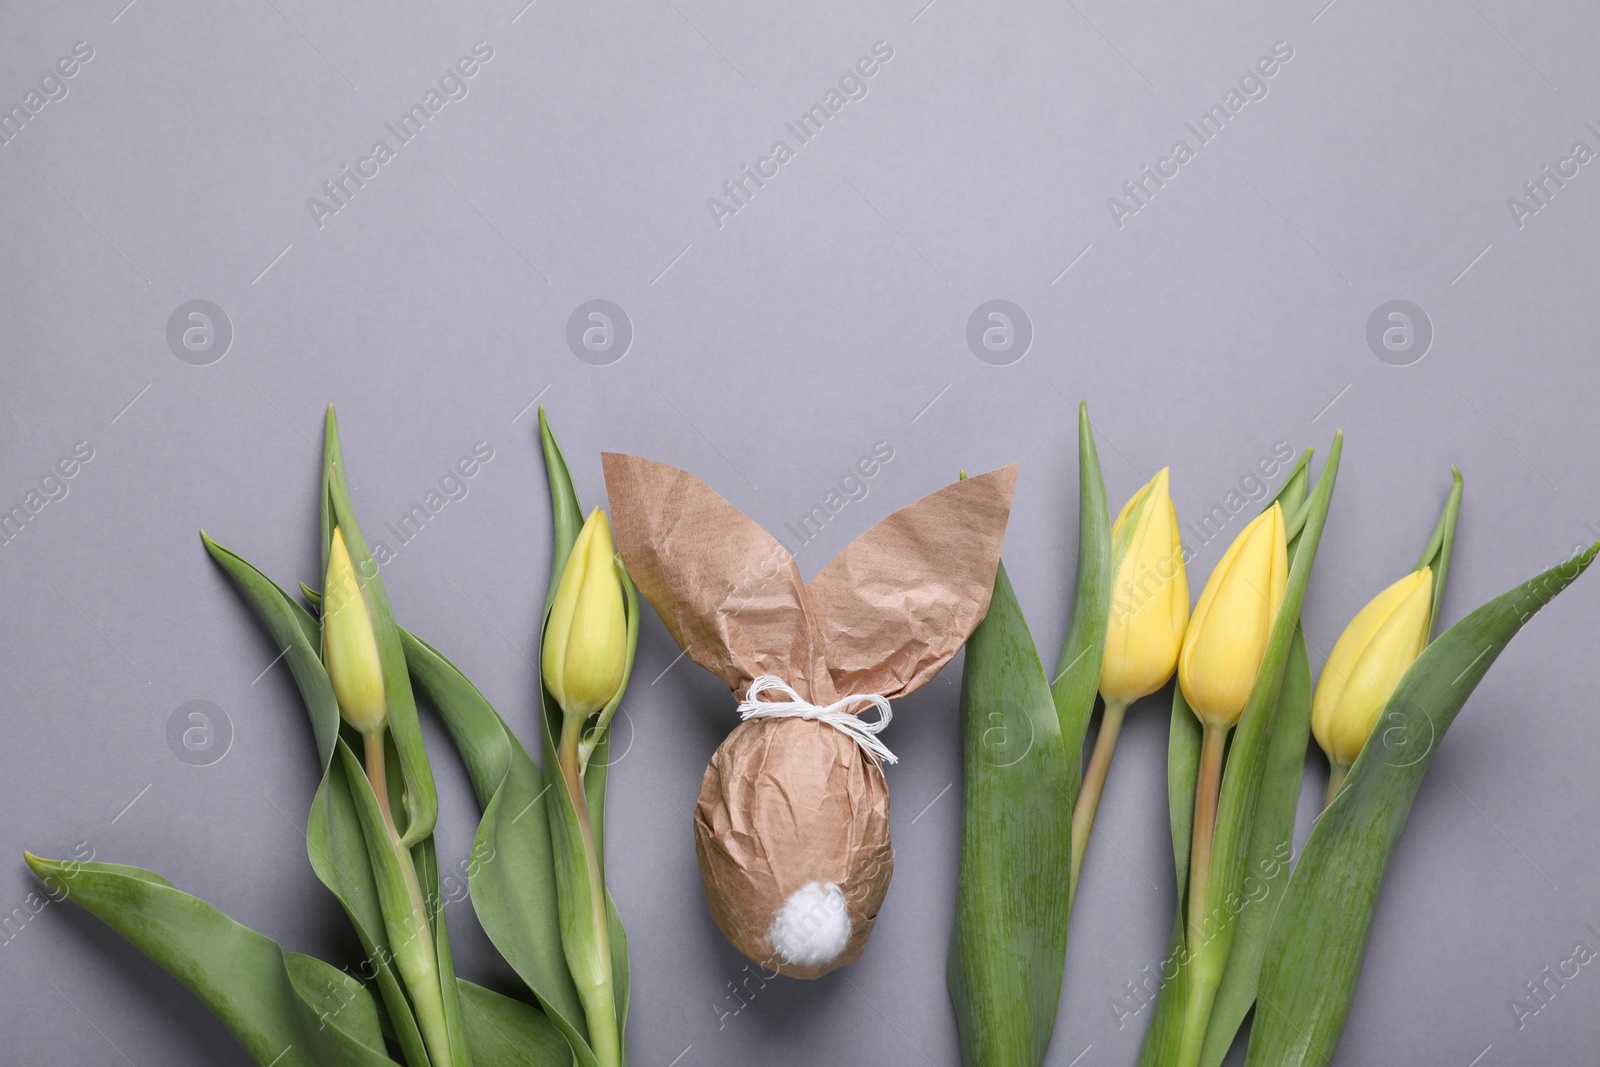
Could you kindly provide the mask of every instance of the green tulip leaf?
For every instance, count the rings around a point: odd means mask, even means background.
[[[1247,1060],[1248,1067],[1293,1067],[1331,1062],[1352,1002],[1385,874],[1430,761],[1442,737],[1484,674],[1526,621],[1581,574],[1600,551],[1598,544],[1480,607],[1432,642],[1403,676],[1340,791],[1316,825],[1296,865],[1269,934]]]
[[[27,861],[33,871],[103,921],[192,991],[239,1041],[258,1064],[279,1067],[392,1067],[375,1026],[377,1014],[365,986],[327,965],[282,950],[276,942],[237,923],[209,905],[147,870],[107,863],[45,860],[28,854]]]
[[[1079,457],[1079,542],[1073,615],[1063,643],[1051,696],[1058,715],[1061,740],[1069,761],[1067,794],[1069,811],[1076,802],[1083,772],[1081,753],[1099,687],[1112,595],[1113,567],[1110,518],[1104,484],[1085,401],[1080,403],[1078,435]]]
[[[1446,582],[1449,572],[1455,535],[1463,491],[1463,479],[1460,470],[1452,466],[1452,485],[1440,517],[1432,536],[1417,565],[1418,570],[1423,566],[1431,566],[1433,573],[1433,593],[1428,634],[1430,638],[1437,626],[1440,616]]]
[[[964,1064],[970,1067],[1037,1067],[1043,1060],[1057,1016],[1067,942],[1071,856],[1071,765],[1077,759],[1063,744],[1061,724],[1039,656],[1002,563],[987,614],[967,641],[960,702],[963,735],[964,809],[955,923],[948,957],[947,979],[957,1018]]]
[[[577,1062],[565,1038],[546,1016],[532,1006],[463,980],[458,980],[465,1032],[475,1067],[576,1067]]]
[[[278,586],[252,565],[202,532],[201,536],[206,549],[255,611],[282,652],[300,691],[315,735],[322,767],[326,770],[332,758],[339,733],[340,715],[335,694],[320,657],[320,631],[317,623]]]

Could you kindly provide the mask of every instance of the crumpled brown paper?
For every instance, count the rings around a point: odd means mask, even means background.
[[[616,542],[630,575],[687,656],[726,682],[738,700],[759,675],[776,675],[812,704],[825,705],[850,694],[906,695],[927,682],[959,649],[987,611],[1016,477],[1016,464],[951,484],[891,514],[858,538],[806,584],[787,549],[692,474],[638,457],[607,452],[603,459]],[[695,818],[696,846],[707,900],[719,929],[750,959],[785,974],[809,979],[860,958],[892,874],[887,787],[882,771],[851,737],[831,725],[798,718],[757,718],[738,726],[716,752],[703,780]],[[788,925],[787,946],[815,927],[822,950],[788,958],[770,940],[781,910]],[[783,910],[800,889],[814,885],[838,887],[824,906]],[[825,909],[843,907],[849,924],[841,949],[829,954],[842,925]]]

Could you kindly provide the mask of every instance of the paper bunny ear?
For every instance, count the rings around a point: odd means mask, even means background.
[[[825,624],[826,657],[835,690],[842,694],[873,693],[892,698],[907,694],[927,682],[957,652],[986,613],[994,583],[1018,469],[1016,464],[951,484],[891,514],[847,546],[809,584],[806,597]]]
[[[836,699],[824,658],[821,622],[809,611],[805,585],[790,553],[764,530],[699,479],[680,469],[631,455],[604,452],[602,459],[617,546],[630,575],[687,656],[725,681],[736,696],[742,697],[756,676],[777,674],[810,700],[826,704]]]

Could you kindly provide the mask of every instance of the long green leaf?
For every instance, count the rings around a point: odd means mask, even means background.
[[[567,465],[542,407],[539,411],[539,428],[542,450],[546,466],[552,506],[553,541],[552,562],[545,606],[546,614],[553,602],[558,581],[584,520]]]
[[[1067,940],[1071,813],[1069,755],[1062,743],[1061,726],[1041,662],[1003,565],[999,567],[988,613],[968,640],[961,687],[964,763],[964,812],[956,915],[946,974],[958,1021],[964,1063],[969,1067],[1035,1067],[1043,1061],[1057,1015]]]
[[[214,908],[147,870],[104,863],[51,861],[28,855],[27,862],[39,877],[65,889],[72,899],[102,920],[195,993],[240,1042],[258,1064],[280,1067],[390,1067],[393,1062],[373,1040],[375,1014],[370,996],[360,984],[336,972],[287,955],[274,941],[237,923]],[[337,995],[347,998],[341,1008]]]
[[[1110,514],[1086,401],[1080,403],[1078,434],[1079,462],[1079,526],[1077,580],[1072,619],[1064,639],[1051,696],[1059,719],[1063,747],[1068,756],[1069,772],[1066,803],[1069,811],[1076,802],[1082,775],[1082,749],[1099,686],[1111,600],[1113,575]]]
[[[322,572],[326,573],[329,541],[334,524],[342,531],[358,582],[367,603],[381,662],[389,729],[399,756],[405,787],[403,802],[406,820],[402,843],[410,848],[431,834],[437,818],[438,796],[426,752],[400,638],[379,569],[368,548],[349,497],[334,407],[328,407],[325,423],[322,510]]]
[[[1247,1057],[1247,1067],[1294,1067],[1331,1062],[1353,999],[1384,876],[1427,768],[1441,738],[1487,670],[1526,621],[1581,574],[1600,551],[1598,544],[1478,608],[1430,644],[1406,672],[1381,715],[1374,742],[1365,746],[1335,800],[1323,813],[1302,853],[1272,927],[1261,972],[1258,1008]]]

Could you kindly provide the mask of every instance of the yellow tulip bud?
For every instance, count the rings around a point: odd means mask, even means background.
[[[1112,601],[1099,688],[1106,701],[1126,704],[1158,690],[1173,676],[1189,614],[1189,592],[1176,512],[1169,493],[1169,470],[1165,467],[1127,502],[1112,527],[1113,563]]]
[[[335,526],[330,544],[328,568],[324,587],[322,621],[322,658],[334,690],[342,717],[357,731],[367,734],[380,730],[386,724],[387,712],[381,662],[369,612],[341,531]]]
[[[1334,645],[1319,680],[1312,707],[1312,730],[1319,744],[1335,767],[1347,767],[1355,761],[1400,679],[1427,644],[1433,593],[1432,569],[1425,566],[1392,584],[1361,609]]]
[[[541,657],[544,684],[568,717],[586,718],[605,707],[618,692],[626,669],[627,619],[623,587],[615,566],[615,550],[607,515],[596,507],[584,524],[564,565],[546,627]]]
[[[1206,725],[1229,728],[1237,723],[1252,690],[1284,596],[1288,571],[1285,525],[1281,507],[1276,503],[1242,530],[1209,577],[1184,636],[1177,672],[1184,696],[1199,719]]]

